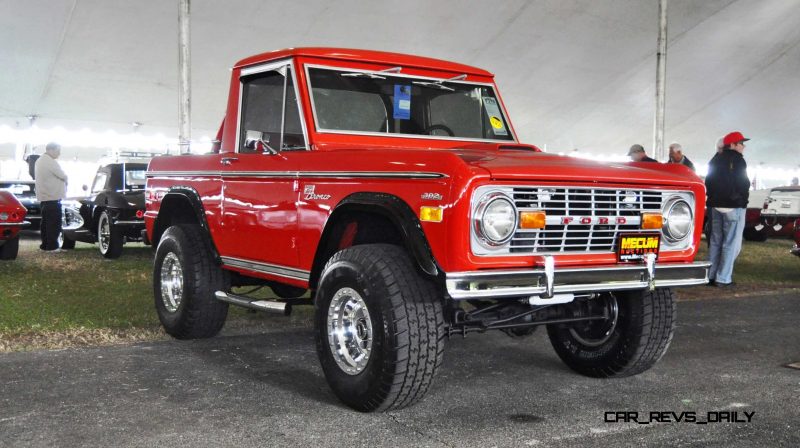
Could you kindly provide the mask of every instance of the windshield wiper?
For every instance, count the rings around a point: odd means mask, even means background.
[[[378,71],[372,72],[354,72],[340,73],[340,76],[347,77],[360,77],[374,79],[385,79],[387,78],[378,74],[379,73],[399,73],[402,68],[398,66]]]
[[[467,74],[462,74],[451,78],[438,80],[439,81],[412,81],[412,84],[421,86],[426,87],[434,88],[442,90],[451,91],[455,91],[455,89],[444,85],[443,82],[462,80],[466,78]]]

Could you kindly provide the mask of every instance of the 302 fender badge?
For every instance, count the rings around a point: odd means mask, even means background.
[[[426,200],[442,200],[443,196],[441,194],[437,193],[426,192],[421,195],[421,199]]]
[[[325,200],[330,199],[331,195],[329,194],[315,194],[315,185],[306,185],[304,188],[304,200]]]

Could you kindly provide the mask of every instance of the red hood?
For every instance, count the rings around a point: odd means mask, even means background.
[[[652,162],[622,163],[600,163],[584,159],[523,150],[478,151],[474,150],[457,150],[456,154],[467,164],[485,169],[494,180],[524,180],[529,179],[559,181],[628,183],[637,184],[684,185],[701,181],[692,171],[680,164],[657,164]]]

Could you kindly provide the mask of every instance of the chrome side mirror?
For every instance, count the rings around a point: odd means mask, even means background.
[[[266,154],[275,155],[279,151],[269,145],[269,136],[263,132],[252,130],[247,130],[245,134],[245,147],[252,150],[258,151],[262,151]]]

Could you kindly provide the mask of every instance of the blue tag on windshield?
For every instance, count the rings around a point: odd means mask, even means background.
[[[393,116],[394,119],[410,119],[411,97],[411,85],[394,85]]]

